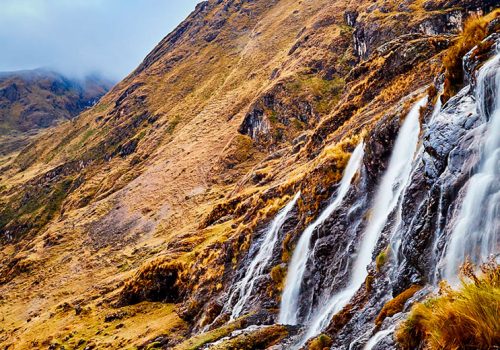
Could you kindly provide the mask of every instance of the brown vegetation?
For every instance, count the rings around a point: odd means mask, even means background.
[[[332,339],[329,336],[322,334],[321,335],[317,337],[310,341],[307,345],[307,350],[321,350],[330,349],[333,343]]]
[[[459,36],[456,42],[447,52],[443,59],[443,64],[445,71],[445,81],[444,90],[442,98],[445,103],[450,97],[454,96],[463,85],[464,76],[463,63],[463,56],[467,53],[475,46],[479,44],[487,35],[488,31],[488,25],[492,20],[500,15],[500,11],[496,11],[486,16],[473,16],[466,20],[463,31]]]
[[[403,310],[405,304],[415,293],[419,291],[422,287],[417,285],[413,285],[391,300],[385,304],[377,317],[375,321],[375,326],[380,327],[385,318],[390,317]]]
[[[500,265],[492,261],[481,266],[481,271],[479,275],[475,272],[476,267],[469,263],[464,264],[461,273],[461,287],[455,291],[443,282],[439,295],[428,299],[421,303],[414,305],[407,319],[396,332],[396,338],[404,349],[414,349],[421,345],[431,350],[444,349],[491,349],[500,346]]]
[[[150,263],[144,266],[130,279],[126,282],[121,292],[119,302],[120,305],[129,305],[138,303],[142,301],[159,301],[171,303],[178,302],[182,294],[182,284],[180,280],[180,274],[183,267],[178,263],[169,261],[157,260]]]

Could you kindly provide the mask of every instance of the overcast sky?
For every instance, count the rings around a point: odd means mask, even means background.
[[[154,47],[157,43],[180,23],[192,11],[199,0],[0,0],[0,71],[9,71],[44,67],[58,70],[65,74],[82,76],[90,73],[99,72],[110,78],[118,80],[130,73]]]

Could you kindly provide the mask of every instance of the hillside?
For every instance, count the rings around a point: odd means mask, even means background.
[[[27,143],[30,135],[60,122],[70,120],[86,109],[94,105],[112,86],[111,82],[97,76],[91,76],[80,80],[68,78],[58,73],[47,70],[40,69],[36,70],[0,73],[0,136],[2,143],[0,147],[0,154],[3,156],[18,149]]]
[[[498,83],[494,78],[500,27],[496,1],[454,0],[405,1],[373,0],[208,0],[200,3],[189,17],[159,43],[138,68],[90,108],[72,117],[105,89],[100,83],[74,92],[72,83],[53,77],[50,97],[39,104],[31,94],[21,99],[8,85],[21,92],[23,83],[0,81],[0,100],[9,117],[0,117],[1,127],[24,131],[71,118],[45,131],[13,157],[0,161],[0,344],[6,349],[216,349],[349,348],[390,349],[399,347],[391,335],[415,303],[434,293],[441,279],[451,281],[458,277],[458,266],[469,257],[476,266],[499,253],[498,219],[494,215],[499,182],[489,182],[480,199],[467,194],[476,173],[492,177],[483,161],[498,147],[488,131],[498,118]],[[475,237],[464,220],[462,210],[481,204],[487,216]],[[44,90],[50,80],[42,79],[34,90]],[[21,109],[37,111],[29,118],[23,118]]]

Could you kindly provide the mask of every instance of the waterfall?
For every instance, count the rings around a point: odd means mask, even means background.
[[[478,170],[469,180],[456,225],[454,226],[444,258],[444,278],[451,282],[456,282],[459,267],[468,256],[474,263],[479,264],[487,260],[490,254],[498,253],[498,248],[500,244],[500,151],[500,52],[497,55],[488,61],[480,70],[477,78],[476,103],[479,114],[487,120],[485,139],[481,154]]]
[[[392,213],[399,201],[401,195],[406,188],[409,180],[412,164],[418,145],[420,129],[419,119],[420,113],[420,109],[426,105],[427,101],[427,96],[413,106],[406,118],[397,137],[387,170],[382,179],[374,201],[372,209],[373,211],[367,229],[362,238],[362,243],[356,260],[353,267],[353,272],[352,281],[357,283],[357,289],[364,281],[367,275],[367,267],[370,263],[372,258],[372,254],[380,235],[386,224],[390,214]]]
[[[399,200],[396,211],[396,216],[390,240],[390,253],[394,262],[394,266],[391,279],[395,279],[395,274],[398,274],[398,269],[404,259],[401,255],[401,247],[405,231],[403,227],[403,208],[405,192],[403,192],[401,197]],[[426,125],[427,129],[433,124],[440,113],[442,109],[442,103],[441,99],[443,86],[441,86],[429,121]],[[415,174],[419,169],[418,165],[422,160],[425,152],[423,143],[421,143],[416,154],[413,164],[414,166],[409,176],[408,180],[412,179]],[[416,216],[414,216],[407,228],[411,229],[414,227]],[[416,212],[419,212],[422,206],[426,204],[422,201],[417,208]],[[404,187],[406,189],[408,184],[407,182]]]
[[[443,107],[441,98],[443,94],[443,92],[444,86],[440,86],[439,91],[437,97],[436,103],[435,105],[427,126],[428,126],[432,125],[435,121],[437,117],[440,113]]]
[[[306,228],[301,236],[293,254],[291,262],[289,266],[283,294],[280,307],[279,322],[282,324],[296,325],[297,321],[300,290],[307,262],[311,251],[310,242],[314,230],[326,220],[342,202],[350,187],[352,180],[357,172],[361,165],[364,154],[364,145],[362,141],[356,148],[352,154],[346,168],[335,198],[314,222]]]
[[[390,215],[394,210],[409,180],[413,161],[418,145],[420,129],[419,117],[421,108],[427,104],[427,96],[413,106],[402,125],[395,143],[389,164],[377,191],[372,207],[372,213],[362,237],[362,241],[352,268],[350,280],[345,288],[332,296],[326,304],[316,314],[308,328],[305,336],[302,340],[302,345],[310,338],[318,334],[327,327],[333,315],[342,310],[348,303],[368,276],[367,266],[371,263],[373,251]]]
[[[264,236],[257,253],[249,265],[247,270],[243,279],[237,283],[233,291],[228,300],[228,305],[232,305],[233,300],[237,297],[237,301],[232,309],[231,316],[231,321],[238,317],[239,317],[252,294],[256,280],[262,276],[264,270],[268,265],[273,256],[273,251],[278,240],[279,231],[291,212],[300,196],[300,191],[294,197],[277,215],[271,223]]]
[[[363,348],[363,350],[371,350],[384,338],[395,331],[395,327],[394,326],[384,330],[380,331],[375,334],[372,338],[370,338],[366,345]]]

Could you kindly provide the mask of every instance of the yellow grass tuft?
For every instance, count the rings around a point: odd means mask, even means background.
[[[321,334],[321,335],[317,337],[311,341],[310,342],[307,347],[307,350],[319,350],[330,349],[333,343],[332,339],[328,336],[324,334]]]
[[[380,327],[385,318],[390,317],[403,310],[404,306],[408,299],[410,299],[415,293],[419,291],[422,287],[417,285],[414,285],[404,291],[393,299],[387,302],[382,309],[375,321],[376,326]]]
[[[485,16],[471,16],[465,23],[464,28],[457,41],[448,51],[443,59],[443,63],[445,70],[445,83],[443,96],[443,100],[446,101],[457,93],[463,82],[463,56],[467,53],[482,41],[487,35],[487,29],[488,25],[492,20],[500,15],[500,11],[495,11]]]
[[[388,246],[378,254],[376,258],[376,264],[377,272],[380,272],[383,267],[386,263],[389,257],[389,255],[391,251],[390,246]]]
[[[482,273],[479,277],[474,271],[475,267],[467,261],[463,267],[461,274],[461,287],[457,290],[451,289],[446,283],[442,283],[440,295],[417,304],[413,307],[407,319],[396,332],[396,338],[404,349],[414,349],[422,345],[427,349],[492,349],[500,346],[500,264],[492,261],[481,266]]]

